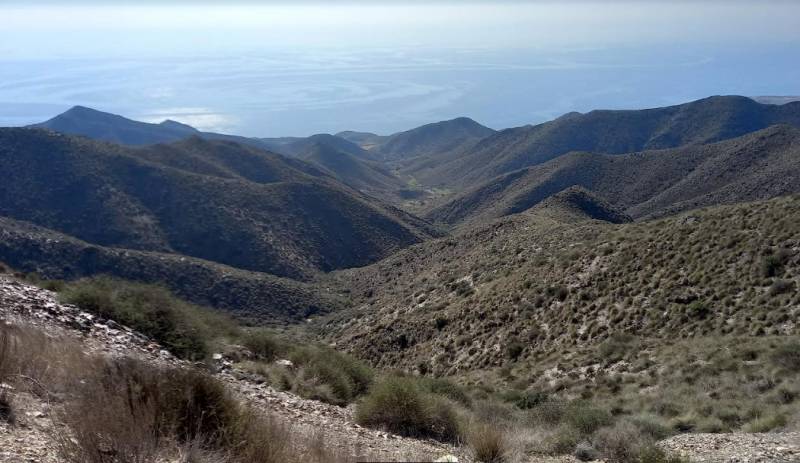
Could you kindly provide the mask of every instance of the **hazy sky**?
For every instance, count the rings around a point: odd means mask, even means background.
[[[612,2],[291,2],[195,2],[191,1],[129,2],[17,2],[0,0],[0,125],[24,124],[45,119],[77,103],[156,122],[168,116],[206,129],[265,136],[296,135],[351,129],[390,132],[437,120],[466,115],[497,128],[542,121],[572,110],[584,111],[600,107],[631,108],[669,104],[715,94],[800,94],[800,2],[689,2],[630,1]]]

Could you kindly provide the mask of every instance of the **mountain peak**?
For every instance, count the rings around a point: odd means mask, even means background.
[[[186,124],[171,119],[167,119],[158,124],[162,126],[175,129],[188,131],[195,132],[199,132],[196,128]]]
[[[76,105],[49,120],[65,119],[64,118],[72,119],[76,118],[87,119],[125,119],[124,117],[111,113],[80,105]]]
[[[631,222],[632,218],[603,199],[596,194],[578,185],[573,185],[553,195],[535,207],[538,210],[546,209],[555,210],[565,213],[572,218],[599,220],[618,224],[621,223]]]

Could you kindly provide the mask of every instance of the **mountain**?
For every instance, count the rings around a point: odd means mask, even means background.
[[[471,146],[478,141],[494,133],[492,129],[481,125],[468,118],[462,117],[456,119],[429,124],[410,130],[390,135],[372,149],[377,154],[387,161],[401,160],[423,156],[433,156],[454,151],[459,151]]]
[[[101,246],[180,254],[220,263],[239,268],[293,278],[307,279],[321,271],[365,265],[406,246],[434,236],[437,232],[427,223],[371,197],[358,193],[308,164],[230,142],[206,140],[198,137],[167,146],[126,147],[35,129],[0,129],[0,175],[7,180],[0,184],[0,216],[26,221]]]
[[[598,110],[583,114],[573,113],[546,123],[503,130],[487,137],[442,163],[418,173],[415,178],[425,185],[443,185],[453,188],[464,188],[522,168],[538,165],[571,151],[583,151],[607,154],[621,154],[639,151],[711,143],[736,137],[777,124],[800,126],[800,101],[779,105],[761,104],[749,98],[736,96],[716,96],[680,105],[644,110]]]
[[[318,146],[348,154],[359,159],[370,160],[375,160],[375,157],[358,145],[352,142],[338,136],[327,134],[317,134],[304,138],[299,139],[285,146],[285,150],[291,155],[299,157],[307,157],[309,151]]]
[[[632,217],[638,219],[675,213],[699,207],[756,200],[800,192],[800,129],[785,125],[778,125],[730,140],[704,145],[691,145],[680,148],[648,151],[621,155],[610,155],[586,153],[569,153],[538,165],[502,175],[456,196],[427,214],[428,219],[449,224],[478,223],[526,210],[567,188],[577,185],[603,197]]]
[[[100,274],[166,286],[188,301],[217,308],[235,314],[237,318],[255,323],[282,324],[302,321],[309,317],[339,309],[344,302],[334,295],[326,294],[309,284],[267,274],[242,270],[208,261],[175,254],[99,246],[22,221],[0,217],[0,260],[20,271],[34,272],[40,277],[50,279],[71,279]]]
[[[426,372],[433,375],[460,375],[483,383],[521,381],[537,390],[554,391],[569,387],[577,397],[583,382],[567,382],[589,365],[597,369],[617,362],[606,350],[621,342],[622,355],[637,357],[634,341],[662,350],[682,340],[708,340],[715,336],[798,336],[798,326],[790,321],[797,301],[796,276],[800,266],[797,239],[800,233],[800,196],[790,196],[764,201],[706,208],[647,222],[618,224],[594,220],[576,221],[545,205],[443,238],[415,245],[367,267],[337,272],[330,277],[351,290],[351,308],[319,320],[314,329],[336,346],[380,366]]]
[[[136,121],[117,115],[81,106],[76,106],[44,122],[30,126],[44,128],[66,134],[83,136],[94,139],[127,145],[144,145],[177,141],[193,136],[199,136],[206,139],[235,141],[260,148],[269,149],[274,145],[252,138],[199,131],[191,126],[170,120],[166,120],[158,124]]]

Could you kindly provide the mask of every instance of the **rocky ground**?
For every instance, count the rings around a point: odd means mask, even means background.
[[[362,427],[354,423],[352,408],[344,408],[301,398],[249,379],[231,367],[231,362],[216,355],[219,366],[218,378],[226,382],[244,401],[286,423],[295,432],[311,433],[324,437],[326,445],[376,461],[431,461],[446,455],[455,455],[463,462],[471,460],[464,450],[432,441],[416,440]],[[36,326],[52,335],[73,337],[78,340],[87,352],[116,356],[135,356],[151,362],[190,365],[175,358],[157,344],[128,328],[109,320],[101,320],[72,306],[58,303],[55,293],[19,282],[6,275],[0,275],[0,323],[23,323]],[[800,462],[800,433],[776,434],[690,434],[675,436],[661,443],[665,449],[679,453],[697,462]],[[14,463],[54,463],[58,461],[54,453],[53,441],[59,434],[58,424],[54,424],[52,407],[35,396],[0,384],[12,395],[17,417],[15,427],[0,422],[0,461]],[[536,459],[537,462],[565,462],[574,460],[568,457]]]
[[[761,433],[757,434],[743,433],[709,434],[686,434],[674,436],[659,443],[665,450],[672,451],[681,455],[693,462],[724,463],[779,463],[800,462],[800,432],[789,432],[785,433]]]

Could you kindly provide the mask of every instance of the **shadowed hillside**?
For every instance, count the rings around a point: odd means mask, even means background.
[[[130,148],[68,137],[34,129],[1,129],[0,134],[0,168],[6,181],[0,187],[0,215],[28,221],[98,245],[183,254],[242,268],[295,278],[307,278],[316,272],[367,264],[403,247],[421,241],[435,233],[427,223],[348,188],[309,165],[238,145],[195,138],[175,145],[146,148]]]
[[[334,295],[327,294],[308,284],[263,273],[251,272],[181,255],[98,246],[28,223],[0,217],[0,260],[23,272],[34,272],[40,277],[51,279],[71,279],[101,274],[166,286],[187,300],[231,312],[241,319],[258,323],[283,324],[301,321],[311,316],[341,308],[343,302]]]

